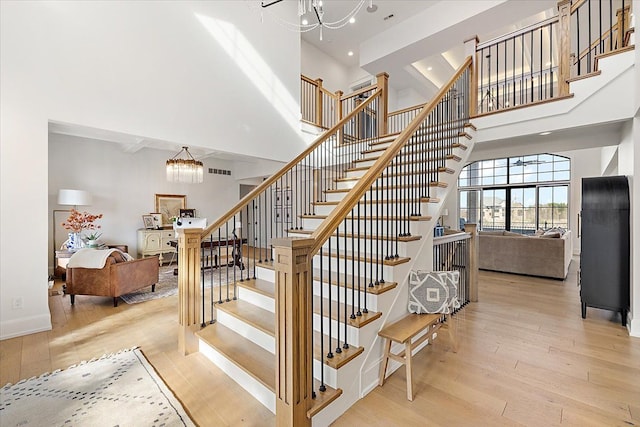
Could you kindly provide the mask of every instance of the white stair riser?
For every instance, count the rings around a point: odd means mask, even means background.
[[[372,226],[375,233],[382,235],[396,235],[405,230],[408,225],[408,232],[412,234],[417,234],[418,227],[417,225],[418,221],[408,221],[407,225],[406,223],[398,224],[393,221],[388,221],[384,220],[379,222],[372,223],[366,220],[357,221],[353,220],[353,227],[352,229],[351,219],[348,219],[346,229],[347,233],[351,233],[353,229],[357,235],[357,233],[368,235],[372,233]],[[315,230],[321,223],[323,219],[305,219],[304,224],[304,228],[310,230]],[[343,223],[341,223],[340,232],[344,231]]]
[[[342,343],[344,339],[344,313],[341,306],[340,315],[342,321],[331,320],[331,329],[333,338],[337,338],[338,334],[338,327],[340,338]],[[322,319],[323,333],[328,336],[329,332],[329,318],[325,316],[322,317],[318,314],[314,312],[313,319],[314,330],[320,332],[321,319]],[[359,329],[351,326],[347,325],[347,341],[350,345],[359,346]],[[349,316],[350,312],[346,315]]]
[[[366,203],[368,204],[361,203],[360,208],[360,215],[374,215],[387,216],[387,214],[394,216],[396,212],[402,212],[406,207],[405,203],[398,204],[391,202],[388,203]],[[433,203],[423,202],[419,203],[411,203],[409,207],[414,208],[418,205],[420,209],[420,213],[424,215],[431,215],[430,211],[433,207]],[[315,214],[321,216],[329,215],[336,205],[319,205],[315,207]],[[358,208],[356,207],[355,212],[357,217],[358,212]]]
[[[275,272],[273,269],[265,268],[260,268],[259,265],[256,269],[256,278],[260,279],[274,283],[275,281]]]
[[[367,286],[369,281],[366,282],[362,280],[359,292],[356,284],[356,290],[353,294],[351,289],[348,290],[347,297],[347,304],[353,305],[357,308],[360,303],[359,309],[362,310],[366,309],[372,311],[378,311],[378,299],[382,296],[372,294],[368,291],[369,289]],[[322,288],[322,295],[321,292],[320,281],[314,281],[313,295],[320,296],[327,298],[331,298],[332,301],[337,301],[338,294],[337,293],[339,290],[341,300],[344,300],[344,288],[339,288],[334,285],[330,285],[327,283],[323,283]],[[329,294],[329,288],[331,288],[331,294]],[[365,295],[365,289],[367,290]]]
[[[268,311],[275,313],[275,302],[273,298],[266,296],[262,294],[243,287],[238,287],[238,298],[241,300],[246,301]]]
[[[431,141],[427,144],[429,151],[424,150],[424,145],[416,145],[408,147],[402,150],[401,155],[403,156],[410,157],[414,154],[423,154],[424,157],[430,157],[447,152],[452,149],[446,148],[433,148],[435,141]],[[376,159],[382,155],[385,151],[377,151],[373,152],[368,152],[364,153],[358,158],[363,159]],[[447,144],[464,143],[459,137],[455,137],[438,141],[438,144]],[[389,144],[384,144],[380,145],[376,145],[375,149],[382,148],[388,148]],[[454,149],[461,149],[463,148],[455,147]]]
[[[403,175],[409,172],[422,174],[435,172],[434,168],[426,165],[416,164],[407,169],[404,165],[396,166],[391,166],[384,170],[385,175],[387,174],[394,175],[396,174]],[[361,178],[368,170],[350,170],[345,173],[345,178]]]
[[[376,255],[376,254],[380,253],[382,257],[389,256],[397,254],[402,257],[406,256],[407,251],[406,248],[407,242],[397,242],[397,246],[394,241],[380,240],[379,241],[363,239],[354,239],[352,243],[351,238],[347,238],[346,246],[344,241],[344,237],[340,237],[338,243],[336,243],[336,238],[331,238],[332,252],[339,248],[341,252],[356,253],[364,253]],[[323,249],[328,251],[329,242],[328,241],[323,245]]]
[[[400,161],[400,165],[402,165],[406,162],[418,162],[413,165],[417,166],[420,164],[424,164],[436,160],[443,160],[444,156],[440,155],[435,158],[427,155],[421,156],[417,153],[410,153],[406,154],[401,154],[400,157],[396,157],[396,162]],[[359,161],[353,164],[356,167],[371,167],[378,159],[379,155],[374,158],[370,158],[367,160]],[[452,154],[456,154],[455,150]],[[393,170],[389,172],[394,172]],[[394,167],[399,165],[395,165]]]
[[[377,200],[385,200],[402,199],[400,200],[413,199],[417,195],[424,197],[439,197],[440,194],[444,194],[443,189],[436,187],[429,187],[426,185],[420,185],[419,191],[411,190],[409,189],[407,184],[400,184],[406,188],[402,187],[387,191],[386,185],[381,186],[381,188],[375,187],[373,191],[368,191],[366,194],[366,201]],[[324,201],[339,202],[346,196],[347,192],[331,192],[324,194]],[[365,200],[365,195],[360,199],[363,203],[361,205],[361,211]]]
[[[217,320],[223,325],[231,329],[238,334],[246,338],[273,354],[275,354],[275,338],[272,336],[256,328],[240,319],[221,310],[217,310]]]
[[[371,274],[371,264],[365,261],[360,262],[348,260],[346,271],[347,274],[354,274],[354,269],[356,276],[359,270],[362,276]],[[339,269],[340,275],[345,273],[344,259],[331,258],[331,261],[325,256],[322,260],[322,268],[328,272],[330,265],[332,274],[336,274]],[[376,269],[380,273],[385,280],[392,281],[393,267],[387,265],[377,266],[373,265],[373,280],[377,278]],[[314,268],[320,268],[320,256],[316,256],[313,258]],[[338,267],[338,261],[340,265]]]
[[[237,383],[251,394],[257,400],[275,414],[275,409],[276,403],[275,394],[261,383],[254,378],[241,368],[236,365],[225,356],[206,344],[201,340],[199,340],[199,351]]]
[[[401,175],[403,176],[389,178],[385,177],[376,181],[374,186],[391,187],[388,194],[384,194],[386,199],[395,197],[395,191],[392,191],[396,185],[409,185],[422,186],[431,182],[442,180],[443,173],[439,173],[436,175],[429,174],[429,173],[422,172],[411,175]],[[350,189],[354,187],[357,181],[340,181],[336,183],[337,189]],[[385,193],[388,191],[385,188]],[[398,191],[403,191],[403,189]]]

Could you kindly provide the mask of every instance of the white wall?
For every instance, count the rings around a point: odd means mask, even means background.
[[[351,84],[348,67],[344,66],[332,57],[321,51],[313,45],[301,39],[301,73],[306,76],[314,80],[318,78],[323,79],[323,87],[333,93],[340,90],[348,94],[350,84]]]
[[[57,193],[60,188],[82,189],[91,193],[93,197],[92,206],[79,206],[78,210],[104,214],[96,223],[101,225],[101,241],[107,244],[127,244],[131,255],[137,256],[136,229],[143,228],[141,215],[155,211],[155,194],[169,194],[186,195],[187,208],[195,208],[197,216],[207,218],[210,223],[229,209],[239,198],[239,185],[235,177],[236,170],[231,163],[210,158],[203,159],[205,171],[203,184],[185,184],[168,182],[165,177],[165,161],[174,154],[163,150],[144,148],[135,153],[124,152],[118,144],[50,133],[49,143],[49,218],[53,213],[53,209],[67,209],[71,207],[57,205]],[[232,170],[232,175],[208,174],[208,168]],[[56,230],[56,246],[66,239],[65,231]],[[61,213],[55,216],[64,220],[68,214]],[[50,270],[53,265],[50,257]],[[50,239],[53,233],[50,229]]]
[[[203,2],[33,2],[2,1],[0,5],[0,171],[1,231],[0,244],[0,339],[51,328],[47,300],[46,275],[50,246],[47,238],[49,225],[48,120],[75,124],[187,145],[204,147],[282,161],[292,159],[305,145],[299,133],[299,105],[300,43],[298,35],[267,19],[261,24],[258,14],[250,13],[246,2],[226,1]],[[15,227],[16,208],[29,214],[29,227]],[[296,4],[288,4],[281,9],[288,19],[296,19]],[[12,310],[12,300],[23,296],[24,306],[20,309]]]
[[[640,186],[635,184],[635,179],[634,172],[636,168],[640,168],[640,159],[635,154],[635,145],[640,143],[640,118],[636,117],[632,122],[625,124],[622,133],[622,140],[619,146],[619,153],[618,157],[619,161],[618,168],[620,174],[628,176],[630,191],[631,213],[631,270],[630,274],[631,290],[631,304],[629,316],[629,329],[632,336],[640,337],[640,272],[637,270],[640,265],[640,227],[636,224],[640,224],[640,209],[635,209],[635,201],[640,200]]]

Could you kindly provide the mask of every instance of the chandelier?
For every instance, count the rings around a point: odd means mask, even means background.
[[[192,183],[203,183],[203,163],[194,159],[186,146],[183,146],[181,151],[177,153],[174,157],[166,161],[166,179],[171,182]],[[184,153],[186,154],[186,158],[179,158],[179,156]]]
[[[320,28],[320,40],[323,40],[323,29],[325,28],[333,30],[342,28],[352,21],[361,8],[365,4],[366,0],[359,0],[353,9],[344,17],[333,22],[325,21],[324,16],[325,11],[322,0],[298,0],[298,17],[302,19],[302,23],[292,23],[284,20],[273,14],[271,14],[277,21],[291,30],[303,33],[315,30],[316,28]],[[261,1],[261,6],[264,11],[271,6],[284,1],[282,0],[272,0],[270,1]],[[311,19],[302,18],[308,13],[312,15]],[[369,0],[369,7],[373,8],[373,0]],[[317,22],[310,22],[313,20]]]

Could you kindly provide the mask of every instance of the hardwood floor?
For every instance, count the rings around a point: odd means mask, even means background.
[[[406,401],[404,369],[397,370],[382,387],[377,387],[335,422],[335,426],[450,426],[519,425],[542,426],[558,425],[595,426],[640,425],[640,339],[628,337],[627,330],[607,311],[589,309],[586,321],[581,319],[576,276],[577,260],[573,260],[567,281],[558,281],[488,272],[480,272],[480,302],[468,305],[457,315],[459,347],[457,354],[451,352],[445,334],[414,357],[414,402]],[[75,363],[132,346],[140,346],[156,369],[189,411],[195,422],[202,426],[275,425],[275,417],[234,382],[198,353],[183,357],[177,353],[177,296],[133,305],[122,303],[115,309],[110,298],[78,296],[72,308],[67,296],[50,296],[53,330],[28,336],[0,341],[0,385],[69,366]]]

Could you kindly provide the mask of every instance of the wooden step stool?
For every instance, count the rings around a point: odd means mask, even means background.
[[[453,352],[457,352],[457,345],[454,326],[449,314],[410,314],[405,317],[383,328],[378,334],[382,338],[386,339],[385,345],[384,358],[381,366],[379,384],[381,387],[384,383],[389,359],[397,361],[405,365],[406,369],[407,387],[407,400],[413,401],[412,372],[412,350],[428,339],[433,340],[433,334],[444,326],[449,332],[451,340]],[[405,349],[397,354],[391,353],[391,348],[392,342],[405,344]],[[412,338],[426,330],[429,331],[412,343]],[[447,320],[446,324],[442,323]]]

